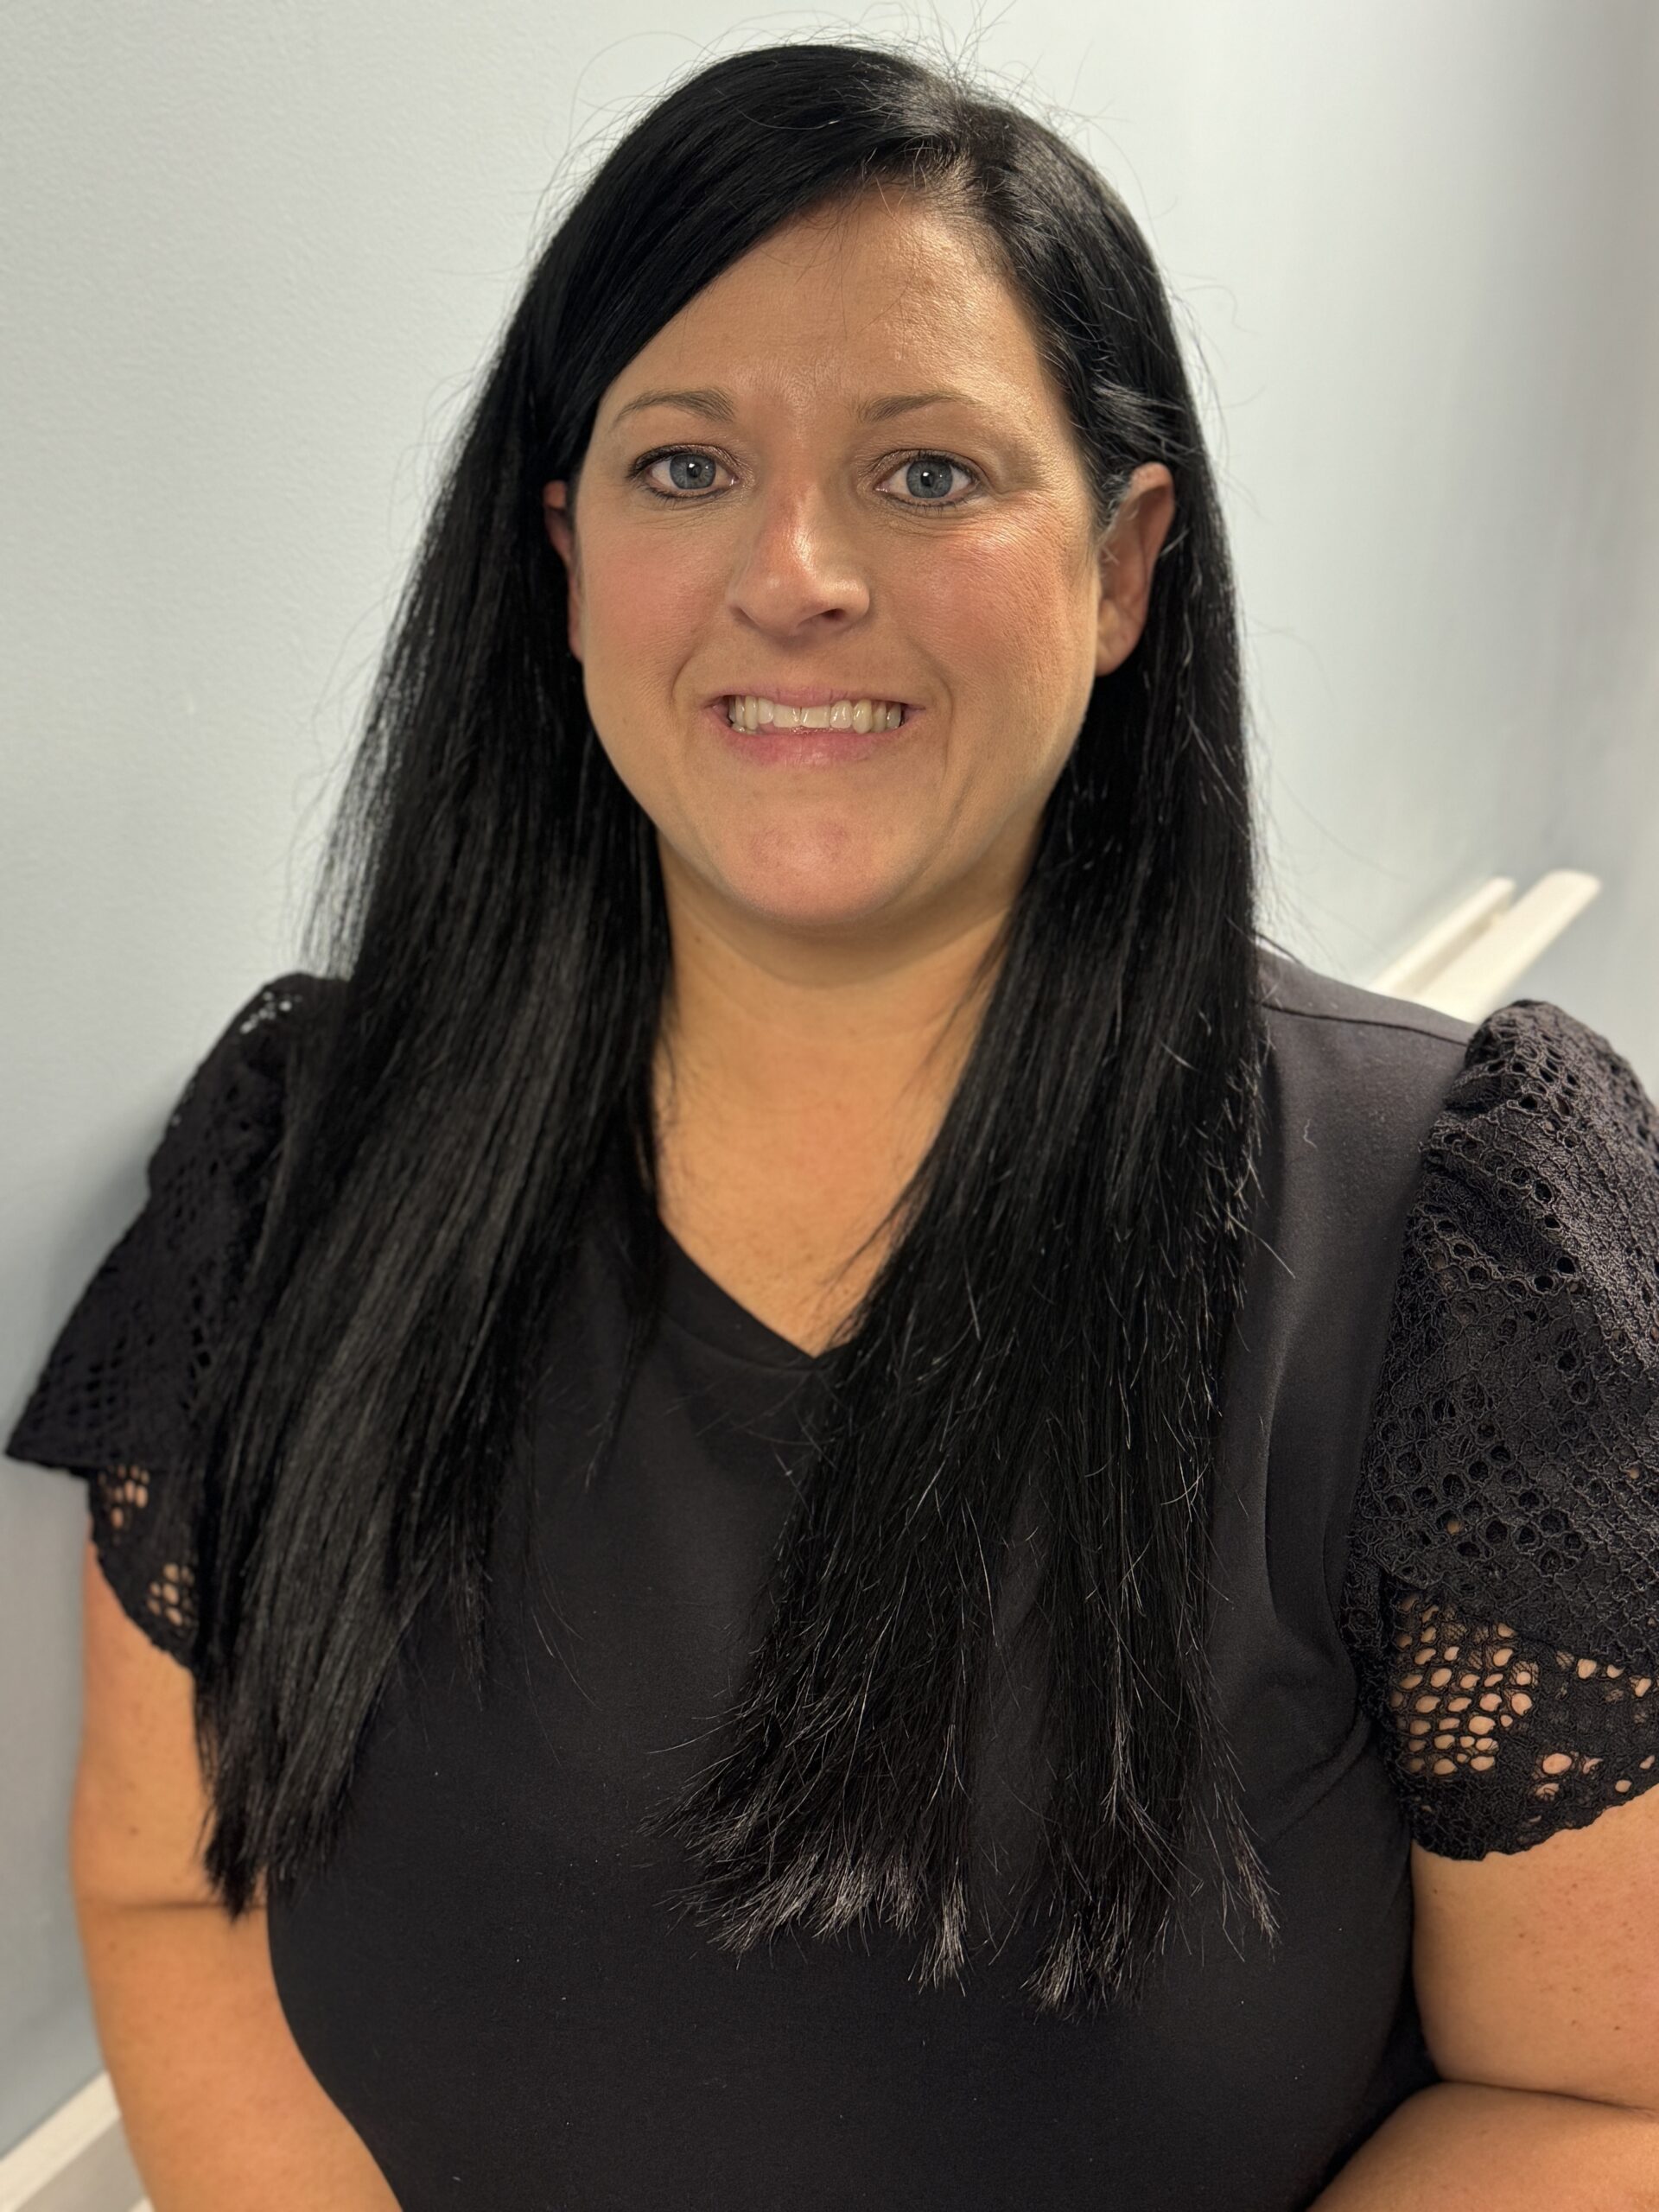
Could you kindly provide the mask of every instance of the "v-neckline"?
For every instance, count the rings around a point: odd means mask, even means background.
[[[664,1223],[660,1224],[664,1249],[664,1309],[687,1332],[728,1355],[771,1367],[810,1371],[823,1363],[823,1357],[810,1354],[763,1321],[730,1294],[689,1254]]]

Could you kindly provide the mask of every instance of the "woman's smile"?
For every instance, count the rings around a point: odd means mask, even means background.
[[[750,729],[732,721],[731,702],[722,697],[705,705],[701,715],[734,758],[753,766],[826,766],[861,761],[879,753],[893,753],[916,740],[927,722],[926,709],[905,707],[901,723],[896,728],[788,725],[775,721]]]

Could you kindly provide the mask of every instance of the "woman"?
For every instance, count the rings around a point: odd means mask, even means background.
[[[1319,976],[1262,940],[1233,590],[1214,486],[1161,282],[1124,206],[1049,130],[940,70],[875,47],[802,42],[733,55],[686,79],[609,156],[540,258],[465,430],[390,646],[321,882],[311,950],[237,1013],[192,1079],[150,1164],[150,1200],[72,1315],[8,1448],[88,1478],[101,1571],[149,1639],[188,1670],[208,1823],[200,1878],[233,1925],[257,1914],[296,2045],[403,2207],[499,2206],[1363,2206],[1462,2171],[1412,1975],[1409,1866],[1527,1852],[1653,1781],[1652,1584],[1629,1562],[1655,1534],[1653,1273],[1624,1264],[1632,1232],[1659,1250],[1653,1105],[1607,1042],[1550,1004],[1521,1000],[1475,1027]]]

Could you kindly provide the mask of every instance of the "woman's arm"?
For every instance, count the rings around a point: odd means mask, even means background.
[[[208,1808],[195,1745],[192,1677],[128,1618],[104,1575],[90,1537],[83,1551],[82,1728],[69,1832],[69,1877],[99,2037],[134,2158],[155,2212],[397,2212],[397,2200],[364,2145],[307,2066],[283,2016],[272,1974],[264,1910],[232,1922],[208,1885],[197,1849]]]
[[[397,2212],[397,2199],[363,2143],[308,2069],[282,2012],[270,1967],[265,1913],[254,1911],[234,1923],[218,1907],[191,1904],[112,1906],[76,1897],[76,1910],[100,2042],[132,2153],[154,2212]]]
[[[1659,2116],[1569,2096],[1442,2081],[1405,2099],[1361,2146],[1330,2185],[1307,2207],[1309,2212],[1659,2212]]]

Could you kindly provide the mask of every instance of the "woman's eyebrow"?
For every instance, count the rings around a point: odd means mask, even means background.
[[[736,417],[736,404],[732,395],[719,386],[678,390],[652,389],[639,393],[617,410],[608,427],[613,433],[627,416],[652,406],[674,405],[729,425]],[[990,415],[994,410],[970,393],[950,386],[925,391],[874,396],[855,403],[850,411],[860,423],[874,423],[931,404],[959,404]]]

